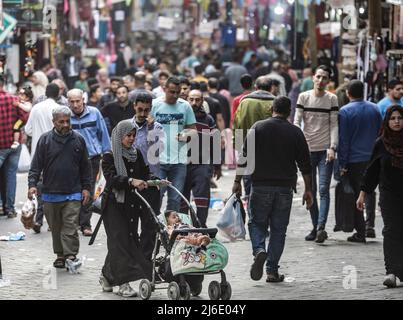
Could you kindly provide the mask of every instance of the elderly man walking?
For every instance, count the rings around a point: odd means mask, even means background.
[[[29,188],[28,195],[29,200],[37,191],[37,187],[41,174],[43,175],[42,199],[44,203],[44,212],[52,233],[53,249],[57,257],[53,264],[55,268],[64,268],[79,263],[77,256],[79,249],[78,222],[81,203],[85,205],[90,201],[91,179],[91,168],[84,138],[71,129],[71,110],[67,107],[61,106],[54,109],[52,113],[54,128],[50,131],[42,135],[38,142],[36,151],[30,169],[28,179]]]
[[[99,170],[100,162],[103,154],[111,151],[111,145],[108,132],[105,121],[97,108],[84,105],[84,92],[79,89],[72,89],[67,94],[69,106],[73,113],[71,120],[72,128],[75,132],[81,134],[85,141],[91,166],[91,191],[92,195],[94,192],[96,180]],[[79,221],[81,230],[84,236],[92,236],[91,219],[92,212],[89,210],[90,204],[81,208]]]

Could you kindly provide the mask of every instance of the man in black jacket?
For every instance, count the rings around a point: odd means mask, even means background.
[[[30,169],[28,179],[29,185],[28,198],[32,199],[33,195],[37,193],[37,185],[40,177],[43,172],[42,199],[44,203],[44,212],[52,233],[53,249],[57,257],[53,264],[57,269],[79,263],[77,256],[79,249],[78,223],[81,201],[84,206],[90,201],[91,179],[91,167],[85,142],[81,135],[72,131],[70,122],[71,112],[68,107],[61,106],[54,109],[52,113],[54,129],[42,135],[38,142],[36,151]]]
[[[305,190],[303,197],[303,205],[306,201],[307,209],[313,204],[310,155],[306,140],[301,130],[287,121],[291,108],[291,101],[286,97],[277,97],[273,103],[273,118],[256,122],[249,132],[244,144],[243,155],[246,160],[245,164],[238,164],[238,169],[233,188],[233,192],[240,195],[242,189],[240,184],[242,176],[239,169],[246,167],[244,174],[251,174],[252,186],[250,201],[250,208],[249,231],[255,258],[251,270],[251,278],[256,281],[261,279],[263,272],[263,266],[266,261],[267,282],[280,282],[284,280],[284,275],[278,275],[278,264],[284,248],[286,233],[289,222],[293,196],[293,192],[296,188],[297,176],[297,164],[304,178]],[[270,227],[270,235],[267,252],[265,246],[265,238]],[[252,155],[249,149],[253,149],[250,144],[259,146]],[[252,170],[251,160],[255,160],[253,172],[246,172]]]

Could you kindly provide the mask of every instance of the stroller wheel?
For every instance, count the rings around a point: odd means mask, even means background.
[[[221,296],[221,287],[219,282],[217,281],[211,281],[208,288],[208,293],[211,300],[219,300]]]
[[[230,300],[230,299],[232,295],[232,290],[231,286],[229,282],[226,282],[221,284],[221,299],[224,300]]]
[[[194,296],[199,296],[202,290],[202,283],[197,283],[199,284],[194,284],[191,288],[191,294]]]
[[[179,286],[176,282],[172,282],[170,283],[169,283],[167,291],[168,298],[171,300],[179,300],[181,295],[180,294],[180,290]]]
[[[180,286],[181,300],[189,300],[191,295],[191,290],[189,284],[186,282],[184,282],[184,284]]]
[[[141,299],[146,300],[148,300],[151,296],[152,291],[152,287],[150,281],[146,279],[142,279],[139,285],[139,292]]]

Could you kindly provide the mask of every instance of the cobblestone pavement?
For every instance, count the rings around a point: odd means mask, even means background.
[[[278,284],[267,284],[264,277],[258,283],[250,279],[249,272],[252,261],[250,241],[225,242],[229,255],[229,263],[225,270],[233,292],[232,299],[260,300],[277,299],[403,299],[403,283],[397,289],[387,289],[382,286],[384,271],[381,234],[382,222],[378,211],[376,221],[377,239],[370,239],[366,245],[345,242],[348,234],[333,232],[334,220],[333,201],[329,218],[328,227],[329,239],[322,245],[303,240],[311,228],[309,213],[301,206],[302,198],[300,192],[295,197],[283,256],[280,262],[281,267],[280,271],[286,275],[286,282]],[[0,252],[3,268],[3,276],[10,284],[0,288],[0,299],[33,299],[37,300],[56,299],[81,299],[108,300],[123,299],[117,295],[102,292],[98,282],[100,272],[106,252],[106,236],[102,227],[93,247],[88,245],[88,239],[80,234],[81,240],[80,256],[85,260],[80,274],[72,275],[61,269],[55,269],[51,266],[54,259],[51,244],[51,236],[46,224],[39,235],[27,230],[25,241],[0,242]],[[219,188],[211,196],[224,199],[230,195],[234,171],[225,171],[225,175],[219,183]],[[9,232],[13,233],[24,230],[20,220],[0,217],[0,235],[5,235]],[[26,174],[18,174],[17,209],[20,209],[26,196]],[[209,299],[207,289],[210,280],[220,280],[218,275],[205,276],[203,290],[199,298],[191,299]],[[214,227],[220,213],[210,210],[208,225]],[[150,299],[167,299],[166,290],[156,290]],[[92,223],[96,224],[98,216],[94,215]],[[137,282],[132,285],[137,289]],[[303,184],[300,180],[300,191]],[[332,198],[335,191],[332,187]]]

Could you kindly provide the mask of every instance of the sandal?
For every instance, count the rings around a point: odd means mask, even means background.
[[[56,268],[65,268],[65,259],[63,257],[59,257],[54,261],[53,266]]]

